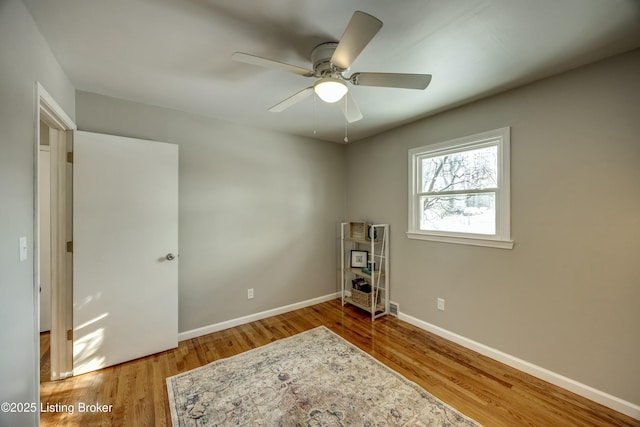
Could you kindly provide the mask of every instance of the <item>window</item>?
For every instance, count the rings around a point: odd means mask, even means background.
[[[409,150],[409,225],[407,234],[409,238],[512,249],[513,244],[510,238],[510,206],[509,167],[510,128],[509,127]]]

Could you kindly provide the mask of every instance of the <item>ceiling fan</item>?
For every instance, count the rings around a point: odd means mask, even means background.
[[[432,76],[428,74],[414,74],[359,72],[346,77],[345,73],[383,25],[381,21],[371,15],[357,10],[353,15],[339,42],[326,42],[315,47],[311,53],[312,70],[241,52],[236,52],[231,56],[234,61],[280,70],[317,79],[313,86],[307,87],[268,109],[273,112],[280,112],[292,106],[310,96],[315,92],[319,98],[328,103],[336,103],[344,98],[344,102],[339,103],[348,122],[354,122],[359,120],[363,117],[354,99],[349,93],[347,83],[358,86],[371,86],[412,89],[424,89],[429,85]]]

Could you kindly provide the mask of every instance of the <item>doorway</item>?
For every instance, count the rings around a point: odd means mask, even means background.
[[[34,259],[34,311],[38,327],[36,339],[37,356],[35,362],[35,370],[39,383],[64,378],[71,375],[72,353],[72,342],[67,332],[72,329],[71,253],[67,252],[67,242],[71,240],[72,223],[71,218],[71,183],[72,171],[68,153],[72,148],[72,134],[76,125],[40,84],[36,83],[38,98],[38,108],[36,113],[35,168],[35,183],[34,214],[35,218]]]
[[[42,305],[41,317],[46,317],[47,298],[38,288],[50,278],[51,309],[50,344],[50,380],[57,380],[177,347],[178,323],[177,305],[178,287],[178,145],[77,131],[70,126],[45,117],[51,116],[45,97],[41,97],[36,162],[39,175],[46,175],[46,166],[40,160],[39,151],[48,139],[50,164],[49,181],[37,179],[38,187],[48,187],[51,194],[47,203],[45,189],[37,188],[36,210],[40,224],[36,233],[37,274],[36,301]],[[48,255],[45,235],[47,218],[50,226],[50,251]],[[42,341],[42,355],[46,355],[46,342]],[[47,318],[37,323],[46,329]],[[47,359],[36,365],[46,367]],[[45,267],[49,260],[50,273]]]
[[[40,321],[40,383],[51,381],[50,348],[50,336],[52,315],[51,310],[51,253],[50,249],[51,241],[51,232],[50,225],[51,217],[50,208],[51,204],[50,199],[51,190],[50,185],[50,153],[49,136],[50,128],[41,120],[39,126],[39,150],[38,155],[39,166],[38,170],[39,204],[38,222],[39,226],[38,232],[39,238],[39,262],[40,274],[39,289],[40,301],[39,305]]]

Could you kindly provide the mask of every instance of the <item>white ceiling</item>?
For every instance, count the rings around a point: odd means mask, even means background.
[[[63,69],[77,89],[232,121],[237,123],[338,142],[344,139],[345,123],[339,108],[310,98],[278,114],[266,109],[313,83],[313,79],[231,61],[232,52],[242,51],[311,69],[309,54],[318,43],[339,40],[354,11],[361,10],[377,17],[385,24],[351,67],[350,72],[365,71],[433,74],[433,80],[425,91],[371,87],[349,87],[365,118],[348,126],[350,142],[449,108],[635,48],[640,47],[640,0],[627,0],[315,0],[23,0]]]

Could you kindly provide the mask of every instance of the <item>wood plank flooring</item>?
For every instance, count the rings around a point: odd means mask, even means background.
[[[51,375],[50,366],[50,332],[41,332],[40,335],[40,383],[42,383],[50,381]]]
[[[371,322],[369,314],[351,306],[342,307],[338,299],[197,338],[180,342],[177,349],[172,350],[58,382],[41,383],[41,401],[43,405],[73,406],[76,412],[45,412],[41,414],[41,426],[171,426],[165,378],[321,325],[325,326],[468,416],[487,426],[640,426],[640,421],[636,420],[514,369],[389,316]],[[79,402],[89,404],[112,405],[112,411],[101,414],[77,412]]]

